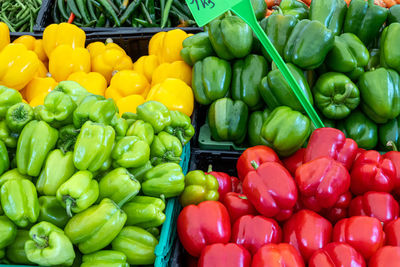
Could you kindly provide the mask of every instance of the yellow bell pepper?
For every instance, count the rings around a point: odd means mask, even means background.
[[[85,48],[86,35],[84,31],[78,27],[72,24],[66,23],[61,23],[59,24],[52,24],[46,27],[43,33],[43,40],[44,50],[49,59],[50,58],[52,51],[57,47],[61,45],[68,45],[74,48]]]
[[[0,23],[0,51],[6,46],[10,43],[10,34],[8,26],[5,23],[1,22]]]
[[[159,61],[156,55],[150,55],[148,56],[143,56],[138,59],[133,65],[133,70],[138,72],[144,75],[148,80],[150,82],[152,81],[152,77],[153,73],[155,70],[159,65]]]
[[[177,29],[166,32],[160,32],[154,35],[151,39],[149,43],[149,55],[156,55],[159,59],[160,63],[178,61],[183,60],[180,55],[180,52],[183,48],[182,44],[183,40],[187,38],[188,34],[182,30]]]
[[[51,77],[42,78],[40,77],[34,77],[28,84],[24,89],[24,95],[25,99],[29,102],[31,102],[35,97],[44,93],[47,95],[47,93],[51,91],[56,87],[58,83]]]
[[[101,54],[107,49],[114,48],[114,49],[118,49],[125,53],[124,49],[122,48],[117,44],[112,42],[113,41],[108,39],[107,38],[106,43],[100,42],[95,42],[91,43],[87,46],[87,50],[88,49],[92,59]]]
[[[99,73],[95,72],[84,73],[86,72],[75,72],[70,75],[67,79],[67,80],[74,81],[78,83],[82,86],[89,92],[93,94],[104,96],[105,91],[107,87],[107,83],[106,79]]]
[[[67,79],[69,75],[75,72],[81,71],[86,72],[90,72],[90,68],[91,64],[90,55],[87,49],[83,48],[73,48],[68,45],[60,45],[53,51],[49,59],[49,70],[52,76],[55,80],[59,82]]]
[[[174,78],[179,79],[183,81],[188,85],[191,86],[192,78],[192,68],[187,64],[183,61],[176,61],[172,63],[164,63],[158,66],[156,70],[153,72],[152,81],[152,87],[157,84],[162,82],[168,78]]]
[[[0,85],[4,85],[8,87],[13,88],[19,91],[24,88],[37,73],[39,69],[40,61],[37,56],[34,52],[27,49],[24,45],[20,44],[8,44],[0,53]]]
[[[114,99],[114,101],[118,101],[121,98],[131,95],[140,95],[144,98],[146,97],[150,89],[150,85],[145,76],[135,71],[131,70],[122,70],[115,74],[112,78],[110,84],[105,93],[105,97]]]
[[[38,57],[42,62],[46,62],[48,59],[48,58],[44,50],[43,44],[43,40],[41,39],[36,39],[32,36],[28,35],[24,35],[20,37],[13,41],[13,43],[20,43],[26,46],[28,50],[30,50],[36,53]]]
[[[150,91],[147,96],[146,101],[154,100],[162,103],[171,110],[178,110],[185,114],[189,116],[193,113],[194,103],[194,98],[192,90],[186,83],[178,79],[169,78],[164,81],[152,87]]]
[[[39,60],[39,67],[37,72],[35,76],[36,77],[40,77],[44,78],[48,76],[48,70],[44,63],[43,62]]]
[[[35,107],[40,105],[44,105],[44,101],[48,93],[49,92],[44,92],[46,93],[42,93],[35,96],[29,103],[30,106]]]
[[[136,113],[136,109],[137,107],[145,102],[145,99],[140,95],[129,95],[131,96],[123,97],[116,101],[116,104],[119,110],[119,114],[121,115],[126,112],[129,112]]]

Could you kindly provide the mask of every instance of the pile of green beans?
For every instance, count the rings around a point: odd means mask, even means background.
[[[33,32],[33,27],[36,21],[37,16],[39,11],[42,4],[42,0],[0,0],[0,21],[6,23],[9,28],[10,32]]]

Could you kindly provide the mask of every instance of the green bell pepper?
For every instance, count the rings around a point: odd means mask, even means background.
[[[365,68],[365,71],[371,71],[376,69],[380,67],[380,49],[371,49],[370,52],[370,58]]]
[[[305,19],[296,24],[286,44],[284,51],[284,61],[293,63],[303,69],[314,69],[318,67],[323,63],[328,52],[333,48],[334,42],[334,36],[333,32],[326,28],[323,24],[318,21],[312,21]]]
[[[297,111],[295,111],[290,108],[285,106],[281,106],[273,110],[272,112],[264,123],[261,132],[261,136],[266,142],[270,143],[272,148],[281,156],[289,156],[302,147],[302,146],[308,138],[311,132],[311,123],[309,118]]]
[[[7,181],[16,179],[19,180],[26,179],[30,180],[31,178],[31,177],[27,175],[23,175],[20,173],[19,172],[17,168],[10,170],[6,172],[2,175],[0,177],[0,187],[7,182]]]
[[[130,126],[126,134],[126,136],[136,136],[147,143],[150,146],[153,141],[154,137],[154,130],[151,124],[143,121],[141,120],[137,120]],[[166,128],[170,127],[171,126],[167,126]]]
[[[117,141],[112,151],[111,156],[114,161],[114,166],[120,166],[126,168],[134,168],[139,167],[145,164],[149,160],[150,156],[150,148],[148,144],[144,141],[142,141],[139,137],[135,136],[126,136]]]
[[[1,121],[0,122],[0,140],[4,142],[5,145],[10,148],[14,148],[17,147],[18,137],[19,136],[17,133],[13,133],[9,128],[5,120]]]
[[[254,12],[257,20],[259,20],[263,19],[266,15],[267,8],[267,4],[266,4],[265,0],[251,0],[251,2],[253,9]]]
[[[73,244],[78,245],[80,251],[84,254],[91,253],[102,249],[111,243],[122,229],[126,221],[126,214],[111,200],[106,198],[101,201],[99,205],[95,205],[71,218],[64,229],[66,235],[69,237]]]
[[[134,177],[134,178],[140,182],[142,181],[144,176],[147,171],[153,168],[153,165],[152,165],[150,160],[143,165],[137,168],[131,168],[128,170]]]
[[[16,160],[19,172],[22,174],[27,174],[31,176],[38,176],[46,158],[48,154],[55,146],[57,141],[58,135],[57,130],[48,125],[46,122],[34,120],[30,122],[24,127],[18,140],[16,156]]]
[[[358,36],[361,41],[367,46],[378,36],[380,29],[386,20],[388,13],[387,9],[383,7],[374,4],[374,0],[368,0],[367,2],[364,0],[351,0],[345,19],[343,29],[344,33],[345,32],[353,33]]]
[[[126,112],[122,114],[121,118],[125,119],[126,120],[128,125],[128,130],[129,128],[135,121],[139,120],[139,116],[135,113],[130,112]]]
[[[267,104],[269,108],[274,109],[279,106],[288,106],[295,110],[299,111],[304,112],[304,108],[283,76],[279,69],[277,68],[269,72],[267,76],[262,79],[259,85],[259,91],[262,97]],[[291,63],[287,63],[286,65],[291,72],[298,83],[303,92],[312,105],[313,103],[313,98],[306,78],[304,75],[303,71]]]
[[[64,154],[61,150],[57,149],[50,152],[46,160],[44,167],[41,172],[36,183],[36,187],[38,192],[42,195],[51,196],[55,196],[57,191],[60,186],[72,176],[75,172],[75,168],[73,160],[73,152],[68,152]]]
[[[17,228],[15,224],[6,216],[0,216],[0,249],[3,249],[13,243],[16,237],[17,232]]]
[[[197,62],[194,66],[192,72],[192,87],[195,98],[197,102],[203,105],[209,105],[214,101],[218,99],[222,98],[226,96],[229,90],[232,77],[232,71],[231,66],[229,62],[219,58],[215,57],[209,57]]]
[[[392,6],[389,10],[387,21],[389,24],[394,23],[400,23],[400,5],[397,4],[397,5]]]
[[[196,205],[201,202],[211,200],[218,201],[219,197],[218,188],[219,187],[217,179],[213,175],[204,173],[204,172],[199,170],[189,171],[185,177],[185,188],[180,197],[180,202],[183,207],[193,204]]]
[[[150,170],[146,172],[143,178],[142,185],[142,190],[144,194],[148,196],[159,197],[163,195],[167,198],[172,197],[179,196],[183,191],[185,186],[184,179],[185,181],[184,175],[181,168],[178,164],[169,162],[160,164],[154,167]]]
[[[57,143],[57,148],[58,148],[65,153],[69,151],[73,151],[74,149],[75,144],[80,131],[80,129],[76,129],[71,123],[71,125],[67,125],[59,129],[59,137]]]
[[[243,101],[239,100],[234,101],[228,98],[222,98],[212,103],[209,109],[208,114],[208,122],[210,129],[212,138],[217,141],[233,141],[238,144],[242,143],[246,135],[247,129],[248,113],[248,107]]]
[[[85,210],[95,203],[98,198],[99,194],[99,189],[98,182],[93,179],[93,174],[88,171],[78,171],[58,188],[56,194],[57,199],[66,210],[67,214],[72,218],[72,212],[77,213],[81,212]]]
[[[72,243],[60,228],[48,222],[40,222],[32,227],[29,232],[30,240],[26,241],[25,246],[25,252],[28,259],[29,260],[39,265],[48,266],[60,265],[71,266],[75,258],[75,254]]]
[[[58,83],[58,84],[54,89],[54,91],[59,91],[69,95],[76,104],[77,105],[79,105],[84,98],[90,94],[86,89],[76,82],[74,81],[62,81]]]
[[[1,188],[1,205],[4,211],[5,215],[13,221],[19,227],[23,228],[29,225],[29,223],[33,223],[36,222],[39,215],[39,204],[36,189],[33,183],[26,179],[12,179],[3,184]]]
[[[360,111],[356,110],[349,115],[346,119],[338,123],[337,128],[341,130],[347,137],[353,139],[358,145],[358,147],[369,150],[375,148],[377,144],[378,140],[378,128],[376,124]]]
[[[52,126],[58,128],[67,124],[72,123],[72,119],[73,113],[77,107],[76,103],[72,99],[70,96],[65,93],[58,91],[51,91],[46,97],[44,101],[44,108],[38,110],[38,114],[40,119],[48,123]]]
[[[9,108],[15,104],[22,102],[22,97],[20,93],[16,90],[0,85],[0,118],[5,118],[7,112]]]
[[[70,218],[66,212],[65,208],[62,206],[55,196],[41,196],[40,198],[39,196],[40,214],[39,212],[38,222],[45,221],[46,221],[53,224],[58,227],[63,229],[67,223]]]
[[[119,115],[117,112],[112,119],[110,124],[114,129],[116,133],[116,136],[122,137],[125,136],[127,131],[129,127],[127,120],[126,120],[123,118],[119,117]]]
[[[379,127],[378,132],[380,146],[387,149],[385,150],[391,150],[390,146],[388,144],[389,141],[394,142],[397,148],[400,147],[400,116],[396,118],[388,121],[388,122],[384,124],[381,124],[377,127]]]
[[[91,267],[95,266],[100,267],[129,267],[129,264],[127,262],[127,258],[125,254],[121,252],[117,251],[109,250],[102,250],[90,254],[84,255],[82,258],[82,263],[79,267]]]
[[[248,133],[247,135],[248,141],[251,146],[264,145],[269,146],[269,143],[265,141],[265,140],[261,138],[261,131],[263,124],[271,113],[272,112],[268,109],[263,110],[265,111],[256,111],[250,114],[248,126]]]
[[[182,58],[188,65],[193,66],[196,62],[201,60],[209,56],[214,55],[214,51],[212,46],[207,32],[201,32],[196,34],[185,39],[182,43],[183,48],[180,53]]]
[[[263,56],[251,54],[246,57],[246,58],[238,60],[234,63],[231,90],[233,100],[241,100],[248,105],[251,110],[258,109],[263,106],[263,102],[258,89],[258,86],[262,78],[266,75],[268,71],[268,67],[267,62]]]
[[[181,159],[180,157],[183,151],[182,149],[182,145],[179,139],[175,136],[163,131],[159,133],[159,134],[155,136],[150,148],[150,157],[152,165],[156,166],[162,163],[171,162],[179,163]]]
[[[242,20],[238,17],[229,15],[226,15],[213,20],[206,26],[209,36],[210,41],[218,57],[226,60],[230,60],[236,58],[242,58],[248,55],[251,51],[253,43],[253,33],[249,25],[248,25]]]
[[[15,104],[9,108],[6,114],[5,120],[8,127],[11,131],[15,132],[20,133],[26,124],[30,122],[34,117],[34,113],[32,107],[25,103],[21,102],[16,104]]]
[[[319,77],[313,90],[316,106],[326,118],[338,120],[347,117],[360,103],[360,92],[356,85],[345,75],[340,73],[328,72]]]
[[[170,113],[171,119],[171,125],[166,127],[164,130],[166,132],[177,137],[181,142],[182,146],[186,145],[194,135],[195,131],[193,125],[192,126],[190,117],[183,113],[179,111],[172,111],[171,109]]]
[[[0,175],[1,175],[10,168],[10,163],[7,149],[4,143],[0,140]]]
[[[141,187],[140,183],[134,177],[127,169],[121,167],[113,170],[108,173],[100,179],[99,184],[99,200],[106,198],[108,198],[115,202],[119,207],[123,206],[127,202],[131,200],[138,194]]]
[[[153,128],[155,133],[160,133],[163,129],[171,124],[171,119],[169,111],[167,107],[163,104],[159,102],[155,101],[148,101],[138,106],[136,110],[138,115],[140,119],[151,124]]]
[[[123,211],[127,214],[127,220],[126,225],[140,227],[144,228],[157,227],[163,224],[166,218],[165,214],[163,212],[165,209],[165,203],[162,199],[153,197],[145,196],[137,196],[128,202],[122,207]]]
[[[279,6],[282,11],[284,15],[289,15],[294,16],[297,20],[307,19],[309,15],[309,7],[304,3],[300,1],[294,0],[282,0]]]
[[[398,73],[393,70],[382,68],[380,68],[372,71],[366,72],[360,77],[359,84],[359,89],[362,97],[361,102],[361,106],[365,114],[376,123],[386,123],[388,120],[396,118],[400,113],[400,78]]]
[[[118,235],[112,242],[112,249],[123,253],[127,256],[127,260],[129,264],[134,265],[142,265],[153,264],[156,257],[154,252],[157,245],[158,241],[154,236],[145,230],[141,228],[134,226],[125,226]]]
[[[94,172],[100,169],[103,165],[109,158],[111,154],[113,147],[115,137],[115,133],[114,129],[110,126],[106,126],[102,124],[94,123],[88,120],[81,129],[76,141],[74,151],[74,163],[76,168],[80,170],[88,170]]]
[[[341,33],[347,10],[347,5],[345,1],[341,0],[328,0],[330,1],[322,0],[312,0],[310,7],[310,20],[315,20],[320,22],[327,28],[333,32],[333,34],[338,35]]]
[[[400,23],[396,22],[391,24],[383,30],[381,37],[380,44],[381,45],[380,52],[380,63],[382,67],[394,69],[398,72],[400,71],[400,52],[395,47],[399,46],[400,40]]]
[[[25,252],[25,245],[26,241],[30,240],[29,231],[27,230],[17,230],[17,233],[14,242],[6,248],[6,256],[12,263],[30,265],[32,264],[32,262],[28,260],[28,259]]]

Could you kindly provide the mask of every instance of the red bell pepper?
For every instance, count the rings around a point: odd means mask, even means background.
[[[386,159],[388,159],[392,161],[396,170],[396,176],[394,184],[394,192],[399,195],[400,193],[400,152],[396,151],[391,151],[386,153],[382,156]]]
[[[370,260],[368,266],[371,267],[399,267],[400,265],[400,247],[394,246],[387,246],[380,248],[373,256]]]
[[[367,260],[384,244],[385,239],[385,235],[383,231],[382,226],[379,220],[375,218],[371,217],[363,216],[356,216],[340,220],[334,227],[333,232],[333,242],[342,242],[346,243],[350,245],[354,248]]]
[[[397,219],[390,222],[384,226],[384,230],[386,238],[386,245],[396,246],[400,246],[400,219]]]
[[[222,266],[237,267],[250,267],[251,261],[251,256],[249,252],[242,246],[237,244],[231,243],[226,244],[214,244],[206,246],[202,251],[198,263],[198,267],[218,267]]]
[[[295,206],[297,199],[297,189],[294,180],[290,174],[281,164],[274,162],[264,162],[261,166],[257,167],[253,161],[255,170],[248,173],[243,183],[243,191],[258,212],[266,217],[273,217],[278,220],[285,220],[291,216],[293,207]]]
[[[396,179],[396,170],[394,165],[392,161],[383,157],[379,152],[372,150],[366,151],[360,155],[354,163],[351,173],[351,190],[353,194],[357,195],[361,195],[369,191],[386,192],[391,192],[394,187]]]
[[[266,146],[259,145],[259,146],[250,147],[244,151],[238,159],[237,163],[237,167],[238,177],[243,182],[246,176],[250,172],[255,170],[251,163],[254,161],[259,167],[262,163],[267,162],[274,162],[281,163],[279,157],[274,150]]]
[[[212,171],[212,165],[209,165],[208,171],[209,172],[205,174],[209,174],[212,175],[217,179],[218,183],[219,187],[218,186],[219,200],[224,199],[225,195],[229,192],[232,192],[232,180],[230,175],[226,173],[222,172],[218,172]]]
[[[233,177],[232,175],[231,180],[232,188],[232,192],[234,192],[242,194],[243,192],[242,188],[242,184],[240,180],[236,177]]]
[[[321,157],[329,157],[341,163],[348,169],[350,169],[354,160],[356,156],[358,147],[355,141],[351,139],[345,137],[344,133],[337,129],[331,128],[321,128],[314,130],[310,138],[305,152],[304,159],[304,163],[308,162]]]
[[[284,243],[279,244],[269,244],[265,245],[259,249],[257,253],[254,255],[251,267],[264,267],[266,266],[271,267],[304,267],[305,265],[303,259],[300,254],[292,245]]]
[[[295,180],[300,192],[300,197],[305,207],[314,211],[318,212],[325,208],[332,208],[339,199],[341,195],[347,192],[350,186],[350,176],[346,168],[340,163],[328,157],[322,157],[303,164],[297,170],[295,176]]]
[[[331,241],[332,226],[330,222],[326,219],[314,212],[309,210],[302,210],[295,214],[284,224],[283,229],[283,242],[291,244],[299,250],[305,261],[307,261],[311,257],[314,252],[323,247]]]
[[[216,243],[228,243],[231,235],[231,227],[229,215],[223,204],[217,201],[205,201],[196,206],[197,205],[190,205],[183,208],[177,219],[177,231],[181,242],[186,251],[191,255],[196,257],[200,256],[202,249],[208,245]]]
[[[270,243],[280,243],[282,238],[282,232],[280,227],[277,222],[272,219],[267,218],[260,216],[245,215],[239,218],[235,223],[232,229],[232,234],[231,241],[244,246],[250,253],[254,255],[263,245]]]
[[[355,161],[363,152],[368,151],[362,148],[358,148],[357,151],[356,156],[354,160]]]
[[[364,194],[355,198],[351,201],[349,212],[349,216],[357,216],[359,215],[372,217],[376,218],[385,224],[399,217],[399,205],[392,195],[388,193],[384,192],[375,192],[371,191]]]
[[[231,224],[233,225],[236,220],[241,217],[245,215],[257,215],[258,213],[257,211],[247,198],[245,195],[233,192],[231,192],[226,194],[224,200],[223,198],[223,203],[225,206],[230,216]]]
[[[334,242],[328,244],[323,248],[315,252],[310,259],[308,263],[308,267],[336,267],[341,266],[346,267],[344,266],[355,267],[365,267],[366,265],[365,261],[361,255],[361,254],[356,251],[353,247],[344,243],[340,243]]]
[[[334,224],[340,220],[347,217],[348,213],[348,209],[350,205],[352,199],[352,195],[349,191],[340,196],[338,201],[336,203],[333,208],[327,209],[323,209],[320,213],[326,218]]]
[[[301,148],[291,156],[286,158],[282,160],[283,164],[290,173],[294,176],[297,168],[303,164],[304,157],[305,153],[305,148]]]

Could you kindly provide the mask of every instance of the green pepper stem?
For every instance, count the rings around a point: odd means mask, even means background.
[[[346,84],[345,87],[345,91],[344,93],[340,95],[340,94],[334,96],[334,100],[337,104],[338,102],[340,103],[347,99],[351,94],[353,89],[353,86],[350,84]]]
[[[72,206],[76,205],[75,204],[75,200],[69,196],[64,196],[64,200],[66,205],[66,212],[69,217],[72,217],[73,215],[71,210]]]
[[[388,141],[386,145],[388,147],[392,149],[392,151],[398,151],[397,147],[394,141]]]
[[[278,6],[274,6],[271,8],[275,11],[277,11],[277,13],[283,15],[283,13],[282,9]]]
[[[183,147],[185,144],[184,136],[182,131],[177,131],[176,134],[177,137],[180,141]]]
[[[241,195],[237,196],[241,199],[245,199],[243,200],[249,199],[245,196],[239,196]]]
[[[254,169],[257,170],[259,166],[256,162],[257,161],[252,160],[254,161],[251,161],[251,164]]]
[[[208,171],[207,172],[209,173],[213,171],[212,169],[212,165],[211,163],[208,167]]]
[[[46,237],[42,237],[34,234],[32,237],[32,238],[38,247],[42,248],[46,248],[48,245],[48,239]]]

